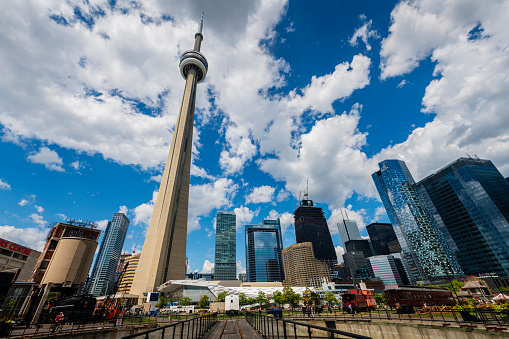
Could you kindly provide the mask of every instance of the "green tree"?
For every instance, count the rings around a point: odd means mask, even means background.
[[[240,293],[239,296],[239,304],[241,305],[245,305],[249,304],[249,300],[244,293]]]
[[[296,294],[290,286],[285,286],[283,289],[283,303],[289,303],[293,306],[291,307],[295,307],[296,304],[298,304],[301,297],[297,292]]]
[[[335,296],[331,291],[330,293],[330,291],[325,294],[324,299],[328,304],[328,305],[332,305],[338,302]]]
[[[168,303],[168,299],[165,299],[167,298],[161,296],[159,299],[158,305],[157,305],[159,309],[161,309],[166,308]]]
[[[207,295],[203,295],[200,300],[199,303],[200,308],[207,308],[210,304],[209,297]]]
[[[225,297],[229,294],[225,291],[221,292],[220,292],[217,297],[217,301],[219,302],[223,302],[225,301]]]
[[[268,299],[266,295],[266,294],[261,291],[260,290],[256,299],[255,299],[258,304],[263,305],[268,303]]]
[[[377,305],[381,305],[383,304],[387,305],[387,301],[384,293],[375,293],[374,295],[375,303],[376,301]]]
[[[189,306],[191,303],[192,299],[188,297],[184,297],[179,300],[180,305],[185,306]]]
[[[256,302],[255,298],[250,297],[250,298],[247,299],[247,303],[245,303],[251,305],[255,303],[256,303]]]
[[[280,305],[284,303],[284,299],[283,295],[281,291],[276,291],[275,290],[273,299],[276,304]]]
[[[464,283],[456,280],[454,280],[449,283],[442,285],[439,287],[445,288],[449,290],[453,293],[457,293],[460,289],[460,288],[464,286]]]

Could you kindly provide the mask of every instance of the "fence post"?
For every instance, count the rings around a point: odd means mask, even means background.
[[[285,320],[282,320],[283,328],[283,333],[284,339],[287,339],[287,335],[286,328]]]

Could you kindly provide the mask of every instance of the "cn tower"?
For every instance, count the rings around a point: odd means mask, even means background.
[[[172,141],[155,205],[147,232],[139,262],[134,276],[130,294],[138,295],[140,304],[145,299],[148,293],[157,291],[157,287],[169,280],[179,280],[185,278],[186,268],[186,249],[188,209],[193,127],[197,84],[203,82],[206,76],[208,68],[207,60],[200,52],[201,43],[203,39],[202,31],[203,25],[203,14],[196,35],[194,49],[184,52],[180,59],[180,72],[186,83],[178,117],[175,127]]]

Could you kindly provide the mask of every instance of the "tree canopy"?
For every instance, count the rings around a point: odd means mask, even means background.
[[[257,303],[259,303],[261,305],[267,304],[268,303],[268,299],[265,293],[261,291],[260,290],[256,299],[255,299]]]
[[[200,300],[199,303],[200,308],[207,308],[210,304],[209,297],[207,295],[203,295]]]
[[[180,305],[185,306],[189,306],[191,303],[192,299],[188,297],[184,297],[179,300]]]
[[[164,297],[161,296],[159,299],[158,305],[157,305],[159,309],[161,309],[166,308],[168,303],[168,299]]]
[[[229,294],[225,291],[223,291],[219,293],[217,297],[217,301],[219,302],[223,302],[225,301],[225,297]]]

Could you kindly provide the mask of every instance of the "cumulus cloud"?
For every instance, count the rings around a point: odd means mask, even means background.
[[[360,16],[364,23],[365,21],[364,25],[355,30],[354,34],[353,35],[350,39],[349,41],[352,46],[357,46],[358,44],[358,39],[361,39],[364,44],[365,44],[367,52],[371,50],[371,46],[369,43],[369,38],[379,38],[379,35],[376,30],[371,29],[372,24],[372,20],[366,21],[366,17],[364,16]]]
[[[237,278],[240,273],[246,273],[246,269],[247,268],[243,267],[241,259],[240,261],[239,259],[236,263]]]
[[[7,182],[0,178],[0,190],[11,190],[11,187]]]
[[[248,195],[246,197],[246,203],[265,203],[272,202],[274,197],[275,188],[270,186],[264,185],[259,187],[255,187],[252,192]]]
[[[342,256],[345,252],[343,247],[338,245],[338,246],[335,247],[336,255],[337,255],[338,263],[342,263],[343,262],[343,258]]]
[[[353,210],[351,204],[349,204],[346,209],[342,208],[340,209],[336,209],[332,210],[331,215],[327,221],[331,234],[337,234],[339,233],[338,229],[337,224],[345,219],[346,220],[355,221],[359,230],[360,231],[364,230],[366,226],[365,220],[367,212],[365,209]]]
[[[233,209],[236,215],[236,228],[237,232],[242,232],[245,225],[251,223],[252,219],[259,214],[259,209],[255,211],[250,210],[248,207],[242,206],[238,208]]]
[[[44,212],[44,208],[40,206],[36,205],[34,206],[35,208],[38,212],[38,213],[42,213]]]
[[[27,156],[27,160],[31,162],[39,164],[43,164],[47,169],[61,172],[66,171],[62,167],[63,161],[60,157],[56,151],[52,150],[47,147],[41,147],[38,151]]]
[[[119,209],[118,213],[122,213],[127,214],[128,210],[128,209],[125,205],[121,205],[120,207],[119,205]]]
[[[22,245],[38,251],[42,251],[44,247],[46,241],[47,231],[39,228],[17,228],[13,226],[3,225],[5,226],[0,226],[0,237],[5,239]]]
[[[26,199],[21,199],[18,203],[19,206],[24,206],[28,204],[30,202]]]
[[[408,82],[407,80],[403,79],[397,86],[397,88],[401,88],[407,84]]]
[[[60,213],[59,213],[57,214],[56,214],[60,219],[65,221],[65,219],[66,221],[68,217],[64,214]]]
[[[133,224],[136,225],[141,225],[148,226],[154,207],[156,199],[157,199],[158,191],[154,191],[152,195],[152,200],[146,203],[144,203],[134,208],[134,215]]]
[[[214,268],[214,263],[210,262],[209,260],[205,260],[203,264],[202,269],[200,273],[212,273]]]
[[[29,216],[35,224],[37,224],[39,227],[44,228],[47,223],[42,216],[34,213]]]
[[[96,221],[97,226],[98,224],[98,229],[104,231],[105,231],[109,222],[109,220],[107,219],[102,219],[104,220]]]
[[[287,191],[283,189],[281,189],[278,193],[276,199],[278,202],[282,202],[288,200],[289,196],[290,198],[290,193]]]

